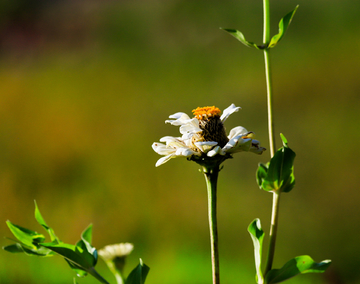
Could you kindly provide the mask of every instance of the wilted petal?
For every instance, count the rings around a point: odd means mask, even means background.
[[[237,112],[240,108],[241,110],[241,107],[237,107],[233,104],[230,105],[230,106],[223,111],[223,113],[220,118],[222,122],[226,122],[225,121],[232,113]]]

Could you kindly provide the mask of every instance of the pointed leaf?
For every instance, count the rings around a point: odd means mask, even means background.
[[[259,283],[263,283],[264,280],[263,275],[261,269],[262,246],[264,236],[264,232],[261,227],[260,219],[256,219],[249,225],[248,229],[248,233],[249,232],[253,242],[254,248],[255,263],[256,271],[256,282]]]
[[[4,246],[2,249],[9,252],[14,253],[24,253],[24,251],[21,246],[20,244],[16,243],[17,244],[7,245],[9,246]]]
[[[77,243],[77,246],[81,247],[84,251],[83,256],[94,266],[96,265],[98,257],[97,250],[91,245],[92,237],[92,224],[90,224],[84,231],[81,236],[82,239]]]
[[[331,263],[331,260],[325,260],[319,263],[315,263],[311,257],[307,255],[302,255],[304,256],[299,256],[294,258],[289,261],[280,269],[276,269],[270,270],[266,276],[265,283],[270,284],[283,282],[284,281],[299,274],[312,273],[323,273],[328,268]]]
[[[22,243],[28,247],[33,249],[37,249],[37,244],[44,241],[46,239],[43,235],[31,230],[22,227],[14,224],[12,223],[8,220],[6,222],[10,230],[17,239]]]
[[[59,244],[51,243],[41,243],[41,246],[43,246],[53,251],[62,256],[75,265],[84,270],[86,270],[92,268],[92,264],[91,261],[89,261],[87,257],[84,257],[84,250],[78,246],[63,243]],[[86,256],[87,252],[85,252]]]
[[[139,264],[129,275],[125,282],[125,284],[144,284],[145,282],[145,280],[150,269],[146,264],[145,265],[141,259]]]
[[[279,33],[273,36],[268,46],[268,48],[272,48],[276,46],[277,43],[281,40],[285,33],[287,29],[290,24],[295,13],[299,6],[300,5],[297,5],[294,10],[290,12],[281,19],[279,23]]]
[[[54,232],[53,229],[48,226],[45,221],[41,214],[36,202],[37,201],[33,201],[35,202],[35,217],[38,222],[48,233],[51,239],[51,241],[58,240],[56,241],[60,242]]]
[[[227,32],[234,37],[240,41],[240,42],[249,47],[258,49],[259,50],[264,48],[262,46],[258,46],[254,43],[246,40],[244,35],[240,31],[233,29],[226,29],[220,28]]]

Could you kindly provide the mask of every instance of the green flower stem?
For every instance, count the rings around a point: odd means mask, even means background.
[[[113,261],[114,260],[107,260],[106,263],[110,271],[112,272],[116,279],[116,283],[119,284],[124,284],[124,280],[122,275],[118,269],[116,269],[115,265]]]
[[[220,284],[219,267],[219,261],[218,244],[217,221],[217,182],[219,170],[219,164],[211,168],[203,167],[203,173],[204,173],[207,186],[208,198],[208,211],[210,234],[211,249],[212,269],[212,274],[213,284]]]
[[[264,277],[271,270],[273,262],[275,252],[275,248],[277,233],[278,222],[279,210],[279,204],[281,191],[276,191],[274,192],[273,193],[273,200],[272,215],[271,220],[270,235],[269,233],[270,240],[268,252],[267,261],[264,273]]]
[[[267,93],[268,119],[269,144],[270,148],[270,154],[272,158],[275,153],[276,146],[275,145],[274,124],[273,117],[273,108],[272,83],[270,61],[270,51],[269,47],[264,49],[265,70]],[[269,233],[270,240],[268,253],[264,276],[271,270],[273,262],[275,251],[275,247],[277,234],[279,210],[280,192],[273,192],[273,197],[272,212],[270,234]],[[263,0],[264,20],[264,30],[263,37],[264,45],[267,46],[270,41],[270,5],[269,0]]]
[[[266,80],[267,90],[267,95],[268,117],[268,125],[269,139],[270,153],[271,157],[273,157],[275,153],[276,146],[275,145],[274,124],[273,118],[272,95],[272,83],[271,76],[270,59],[269,57],[270,49],[264,49],[265,69]]]
[[[263,36],[263,40],[264,44],[266,44],[270,42],[270,9],[269,0],[263,0],[263,5],[264,17],[263,15],[264,23],[264,27],[263,32],[264,30]]]

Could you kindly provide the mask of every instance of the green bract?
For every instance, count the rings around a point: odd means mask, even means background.
[[[281,134],[281,137],[283,141],[283,146],[275,154],[272,158],[269,163],[266,164],[260,163],[257,172],[257,181],[260,188],[266,191],[274,191],[289,192],[293,188],[295,184],[294,169],[293,165],[294,159],[296,155],[288,146],[286,138]]]

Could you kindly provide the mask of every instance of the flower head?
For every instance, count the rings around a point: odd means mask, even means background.
[[[112,260],[117,257],[125,257],[131,253],[133,249],[133,244],[129,243],[120,243],[118,244],[108,245],[98,251],[99,255],[105,260]]]
[[[130,243],[120,243],[118,244],[108,245],[98,251],[99,254],[103,259],[108,266],[109,268],[118,280],[117,282],[119,283],[123,283],[123,277],[122,275],[125,263],[125,260],[128,255],[132,252],[134,246]]]
[[[159,140],[166,144],[154,142],[152,148],[159,154],[164,156],[157,161],[156,166],[161,165],[173,158],[180,157],[186,157],[199,163],[202,161],[208,162],[211,160],[217,160],[222,161],[232,156],[230,155],[237,152],[246,151],[252,152],[260,154],[266,149],[260,146],[260,142],[253,139],[254,133],[248,131],[244,128],[240,126],[233,128],[227,136],[224,125],[225,120],[233,113],[238,111],[241,108],[231,104],[228,108],[224,110],[222,116],[219,108],[213,106],[209,107],[199,107],[193,110],[194,117],[190,118],[187,114],[180,112],[170,115],[171,120],[164,121],[175,126],[180,126],[181,137],[165,136]]]

